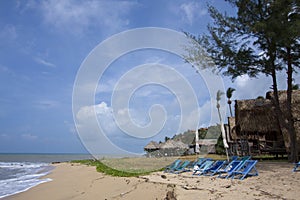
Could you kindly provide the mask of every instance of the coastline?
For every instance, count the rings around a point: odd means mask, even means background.
[[[96,171],[95,167],[71,163],[61,163],[53,164],[56,168],[44,178],[52,178],[51,182],[43,183],[24,192],[11,196],[3,198],[3,200],[45,199],[43,200],[69,199],[81,200],[86,199],[146,199],[164,199],[168,191],[174,190],[177,200],[184,199],[235,199],[237,198],[246,200],[249,199],[287,199],[291,200],[298,199],[300,192],[298,187],[300,184],[300,173],[292,172],[293,165],[289,163],[269,162],[260,162],[257,166],[260,176],[250,177],[242,181],[203,176],[194,176],[189,172],[179,174],[172,174],[160,172],[156,172],[146,176],[138,177],[114,177],[103,174]]]
[[[164,184],[148,183],[144,179],[132,177],[128,178],[124,177],[114,177],[103,174],[96,171],[95,167],[71,163],[59,163],[53,164],[55,168],[50,174],[42,178],[51,178],[52,181],[40,184],[24,192],[3,198],[3,200],[13,200],[36,199],[50,200],[57,199],[73,199],[77,200],[90,199],[134,199],[138,198],[145,199],[163,199],[167,191],[167,185]]]

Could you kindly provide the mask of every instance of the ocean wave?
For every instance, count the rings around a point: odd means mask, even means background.
[[[19,162],[0,162],[0,198],[6,197],[11,195],[25,191],[39,184],[51,181],[51,179],[47,178],[41,178],[50,173],[53,167],[46,163],[33,163],[23,162],[25,163]]]

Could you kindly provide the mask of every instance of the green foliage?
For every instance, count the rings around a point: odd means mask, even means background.
[[[233,98],[232,97],[232,95],[235,90],[234,88],[229,87],[226,92],[226,97],[229,99]]]
[[[201,68],[212,67],[212,64],[207,65],[202,62],[204,57],[209,57],[215,63],[214,70],[215,68],[234,79],[239,76],[247,74],[251,77],[256,77],[260,72],[270,76],[273,69],[278,70],[283,70],[282,60],[292,59],[295,67],[299,65],[300,14],[299,16],[300,5],[299,1],[291,0],[263,1],[249,0],[232,0],[228,1],[238,10],[236,16],[229,16],[225,13],[221,13],[214,6],[208,6],[209,13],[213,20],[213,24],[208,26],[209,34],[205,35],[195,36],[189,33],[184,32],[191,40],[191,44],[190,48],[186,48],[187,52],[185,56],[185,60],[196,66]],[[285,47],[290,47],[290,53],[289,55]]]
[[[220,131],[220,125],[216,125],[214,126],[210,126],[208,129],[207,134],[205,139],[215,139],[219,138],[220,134],[221,134]]]
[[[101,161],[97,160],[74,160],[76,161],[72,161],[72,163],[78,163],[87,165],[91,166],[95,166],[97,171],[108,175],[120,177],[134,177],[143,175],[147,175],[151,173],[153,171],[145,172],[128,172],[114,169],[102,163]]]
[[[221,96],[225,93],[220,90],[217,91],[216,100],[219,102],[221,100]]]
[[[225,75],[229,76],[234,80],[237,76],[246,75],[250,77],[256,77],[260,74],[264,74],[272,77],[272,88],[274,92],[274,102],[276,115],[281,129],[286,129],[290,137],[291,161],[298,162],[298,154],[294,124],[294,120],[292,116],[291,101],[293,85],[292,86],[293,75],[300,66],[300,0],[265,0],[261,1],[253,0],[227,0],[237,11],[236,15],[229,16],[225,13],[221,13],[214,6],[208,6],[209,13],[213,20],[213,24],[208,26],[209,34],[197,36],[187,33],[184,34],[191,39],[191,44],[190,48],[186,48],[187,55],[184,56],[185,60],[198,68],[212,68],[213,72],[217,70]],[[287,110],[285,115],[279,104],[277,76],[278,71],[285,70],[287,75]],[[201,62],[209,60],[204,58],[209,58],[212,60],[207,64]],[[212,61],[215,65],[211,65]],[[219,103],[217,107],[219,110]]]
[[[166,136],[165,137],[165,142],[167,142],[170,138]]]
[[[217,142],[216,146],[215,144],[216,154],[222,155],[225,155],[226,154],[223,142],[222,135],[220,135],[217,141]]]
[[[299,90],[299,84],[293,84],[292,89],[293,90]]]
[[[202,128],[198,130],[198,133],[199,139],[217,139],[220,135],[220,129],[219,125],[215,125],[217,126],[211,126],[207,129]],[[180,141],[186,144],[191,144],[193,141],[195,137],[195,132],[190,130],[189,130],[185,132],[174,136],[173,139],[177,141]]]

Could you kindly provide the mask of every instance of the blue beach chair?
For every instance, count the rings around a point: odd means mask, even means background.
[[[203,164],[199,165],[198,164],[195,168],[194,166],[194,170],[193,175],[199,175],[199,176],[203,174],[206,170],[212,166],[214,162],[213,160],[206,160]]]
[[[216,174],[226,163],[228,161],[223,160],[219,160],[215,162],[214,163],[210,168],[209,168],[204,171],[203,175],[208,176],[212,176]]]
[[[164,172],[168,172],[172,170],[173,170],[180,165],[181,161],[182,160],[178,159],[176,160],[172,163],[170,165],[166,166]]]
[[[293,169],[293,172],[299,171],[297,169],[300,165],[300,160],[297,164],[296,162],[295,165]]]
[[[181,173],[187,171],[186,167],[190,164],[190,161],[188,160],[183,161],[180,165],[179,165],[172,170],[171,170],[168,172],[175,173]]]
[[[212,159],[210,158],[199,158],[197,163],[195,163],[194,167],[195,165],[200,166],[206,162],[207,161],[212,161]]]
[[[198,163],[202,162],[202,160],[206,159],[204,158],[200,158],[196,159],[194,162],[190,162],[190,164],[186,167],[190,169],[191,169]]]
[[[248,176],[256,176],[258,175],[258,171],[257,171],[255,166],[257,162],[257,160],[246,160],[240,167],[232,172],[232,176],[231,178],[233,179],[237,176],[241,177],[238,179],[242,180]]]
[[[228,164],[217,171],[216,173],[219,174],[218,178],[228,178],[232,175],[233,171],[235,171],[239,169],[240,166],[241,168],[242,161],[236,160],[231,161],[229,164]]]

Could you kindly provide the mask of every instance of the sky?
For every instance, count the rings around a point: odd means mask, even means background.
[[[74,112],[74,91],[76,92],[76,81],[80,79],[81,69],[89,59],[92,52],[96,52],[103,42],[111,42],[116,34],[127,33],[127,31],[153,27],[175,31],[179,34],[185,31],[195,34],[205,33],[207,24],[211,22],[205,1],[185,0],[173,0],[103,1],[92,0],[80,1],[65,0],[25,1],[1,0],[0,5],[0,147],[0,153],[84,153],[94,151],[100,154],[119,153],[142,153],[145,145],[152,140],[158,141],[182,131],[199,127],[205,127],[218,123],[215,107],[214,95],[210,93],[206,78],[196,73],[195,69],[183,61],[182,57],[171,52],[148,48],[131,51],[120,55],[109,64],[101,76],[91,69],[85,78],[90,80],[89,75],[98,78],[95,86],[90,89],[81,85],[85,92],[94,90],[93,103],[79,106]],[[263,75],[253,79],[246,76],[239,77],[233,82],[227,77],[221,77],[223,88],[232,87],[236,89],[232,99],[247,99],[265,95],[271,86],[271,78]],[[235,10],[226,3],[218,0],[207,1],[222,11],[235,14]],[[285,88],[285,76],[283,72],[278,77],[280,90]],[[98,127],[94,129],[91,120],[95,115],[97,119],[97,124],[104,135],[98,137]],[[113,50],[103,48],[97,61]],[[222,107],[225,119],[229,114],[227,105]],[[123,44],[134,44],[136,39],[131,39]],[[189,89],[194,90],[189,99],[184,99],[189,94]],[[145,32],[143,40],[151,39]],[[84,98],[86,93],[82,92],[79,98]],[[184,109],[190,109],[188,113],[183,115]],[[136,127],[127,129],[130,123]],[[151,129],[158,127],[162,129],[157,130]],[[300,80],[299,75],[294,78]],[[114,107],[122,104],[123,107]],[[151,123],[158,126],[152,127]],[[128,106],[124,107],[124,101]]]

